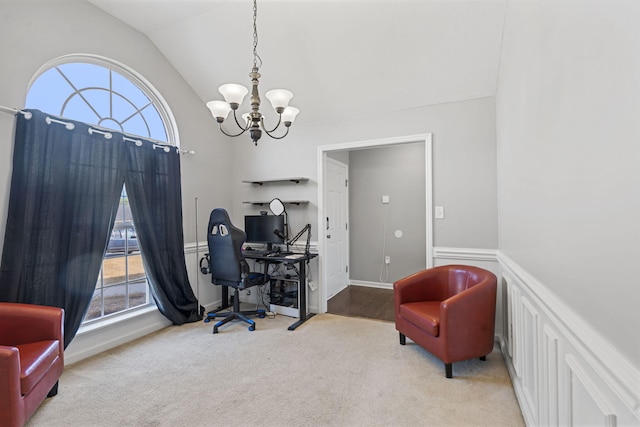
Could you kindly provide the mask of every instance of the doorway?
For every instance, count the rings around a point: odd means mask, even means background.
[[[337,144],[318,147],[318,224],[325,224],[327,214],[328,198],[326,189],[329,178],[330,169],[328,165],[330,157],[340,153],[371,148],[389,147],[400,144],[424,143],[425,160],[425,245],[426,253],[425,268],[433,267],[433,237],[432,214],[432,133],[424,134]],[[319,235],[318,244],[318,251],[320,255],[320,267],[319,271],[320,281],[319,308],[322,313],[327,312],[327,301],[332,294],[328,284],[329,271],[335,270],[334,262],[329,255],[328,233],[323,228],[323,233]],[[348,264],[348,252],[345,256]],[[346,238],[348,248],[348,232]]]

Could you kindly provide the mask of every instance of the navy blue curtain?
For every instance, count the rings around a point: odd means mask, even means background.
[[[178,167],[164,167],[152,142],[141,140],[137,143],[129,140],[122,133],[112,132],[110,140],[87,124],[48,115],[36,110],[30,110],[31,118],[18,114],[16,126],[13,165],[8,214],[0,272],[0,301],[31,303],[65,308],[65,347],[73,339],[89,306],[118,207],[122,186],[126,181],[136,230],[140,224],[142,232],[138,231],[140,245],[153,294],[162,313],[175,324],[198,320],[201,316],[201,310],[191,289],[184,266],[179,165],[175,148],[162,152],[167,160],[172,151]],[[130,166],[139,163],[149,165],[156,161],[167,172],[165,176],[153,175],[158,182],[140,179],[140,167]],[[172,235],[159,243],[155,235]],[[164,273],[167,258],[174,259],[168,264],[170,273]],[[141,199],[133,209],[133,198]],[[161,191],[167,191],[171,197],[161,196]]]
[[[202,309],[198,309],[188,278],[183,250],[184,246],[179,154],[175,147],[159,146],[147,141],[139,145],[127,141],[127,148],[129,169],[125,181],[136,231],[152,293],[160,311],[175,324],[202,320]]]

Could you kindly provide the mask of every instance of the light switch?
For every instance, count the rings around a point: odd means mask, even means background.
[[[444,207],[442,206],[436,206],[435,209],[435,218],[438,219],[443,219],[444,217]]]
[[[382,203],[384,204],[388,204],[390,200],[389,197],[389,195],[383,195],[382,198]]]

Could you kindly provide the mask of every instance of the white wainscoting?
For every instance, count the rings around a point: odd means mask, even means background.
[[[506,333],[501,338],[501,346],[520,406],[527,425],[564,426],[640,426],[640,373],[568,306],[558,299],[541,283],[537,281],[505,255],[498,252],[498,259],[502,272],[500,278],[503,296],[508,302],[504,320]]]
[[[498,264],[496,254],[497,250],[491,249],[459,248],[444,247],[433,247],[434,258],[433,261],[434,266],[453,264],[458,264],[471,265],[487,269],[497,275],[499,274]],[[386,289],[393,289],[393,283],[376,282],[357,280],[350,280],[350,285],[354,285],[372,287]]]

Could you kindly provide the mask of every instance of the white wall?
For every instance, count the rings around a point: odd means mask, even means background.
[[[516,388],[524,398],[525,417],[532,423],[545,423],[550,415],[568,424],[617,422],[622,425],[640,423],[640,342],[638,338],[640,290],[636,264],[640,258],[640,173],[640,145],[637,138],[640,131],[640,31],[637,23],[640,18],[640,3],[629,1],[512,1],[508,5],[497,96],[497,132],[499,167],[499,202],[500,246],[507,282],[512,284],[516,326],[512,341],[526,356],[513,360]],[[564,374],[554,384],[546,380],[544,369],[551,367]],[[555,391],[557,399],[548,400],[550,391]]]

